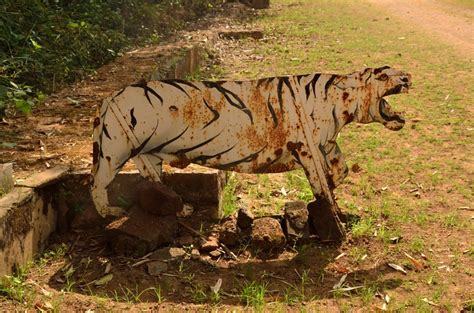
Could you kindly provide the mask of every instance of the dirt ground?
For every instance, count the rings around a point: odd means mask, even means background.
[[[450,44],[462,54],[464,54],[471,58],[474,58],[474,11],[460,7],[457,7],[440,1],[420,0],[415,1],[405,0],[398,1],[388,0],[371,0],[372,3],[385,9],[391,14],[395,15],[404,19],[409,23],[419,26],[423,31],[434,34],[441,40]]]
[[[238,258],[221,257],[213,258],[204,253],[201,258],[193,258],[191,245],[199,247],[199,237],[183,228],[181,235],[194,237],[189,243],[174,245],[184,247],[186,254],[167,263],[167,270],[160,276],[149,276],[143,257],[117,254],[110,247],[110,241],[101,229],[79,230],[53,238],[50,252],[39,260],[18,285],[23,292],[9,298],[0,298],[1,310],[58,311],[212,311],[248,311],[315,312],[360,312],[390,310],[417,312],[459,312],[464,306],[468,312],[467,300],[474,300],[472,270],[474,263],[470,229],[457,228],[441,229],[439,222],[415,225],[404,221],[398,224],[401,235],[390,236],[388,245],[375,240],[376,234],[360,237],[350,234],[348,240],[341,244],[314,242],[288,246],[277,254],[254,252],[244,245],[232,248]],[[34,171],[40,171],[57,164],[69,164],[76,169],[90,168],[91,162],[91,130],[95,111],[103,98],[113,91],[138,80],[154,69],[162,54],[171,53],[169,48],[193,41],[204,41],[218,30],[235,24],[236,28],[248,27],[240,24],[256,14],[237,6],[192,28],[199,30],[183,32],[170,39],[167,46],[139,48],[100,69],[94,75],[50,97],[28,117],[20,116],[8,118],[0,123],[3,142],[14,143],[13,147],[0,151],[0,162],[14,162],[16,177],[23,178]],[[400,18],[451,45],[462,55],[473,58],[474,38],[473,12],[439,2],[423,1],[371,1],[373,5],[385,11],[390,18]],[[201,76],[213,73],[213,63],[228,62],[239,76],[246,71],[245,61],[260,62],[264,57],[245,52],[259,45],[254,41],[230,41],[219,39],[214,46],[208,69],[203,69]],[[350,175],[355,178],[342,187],[341,197],[365,197],[365,194],[351,194],[351,186],[363,180],[366,173],[353,167]],[[277,188],[271,191],[271,196],[279,201],[295,200],[297,190]],[[263,201],[260,191],[246,195],[238,187],[236,191],[243,203]],[[430,216],[448,213],[453,197],[427,212]],[[275,16],[304,2],[273,5],[268,11]],[[414,184],[410,190],[398,190],[400,198],[414,197],[422,188],[407,180],[405,185]],[[373,226],[378,230],[390,228],[389,217],[383,215]],[[247,185],[260,186],[261,181],[251,175],[245,178]],[[258,286],[265,288],[265,306],[259,302]],[[220,279],[222,284],[217,295],[210,290]],[[405,272],[389,267],[389,263],[404,266]],[[469,220],[471,211],[461,211],[462,218]],[[371,193],[383,194],[388,188],[384,186]],[[255,299],[242,297],[246,289]],[[450,196],[450,189],[443,186],[441,192]],[[410,146],[415,156],[418,152],[416,146]],[[413,294],[420,295],[416,300],[410,300]],[[278,177],[274,182],[278,186],[282,180]],[[439,289],[439,298],[421,295],[436,295]],[[265,34],[276,41],[275,34]],[[440,301],[450,297],[447,305]]]

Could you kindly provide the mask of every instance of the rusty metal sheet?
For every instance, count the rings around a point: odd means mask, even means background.
[[[142,81],[120,90],[104,101],[94,122],[93,143],[93,198],[99,212],[103,215],[118,213],[118,209],[109,207],[106,189],[116,174],[129,159],[133,159],[142,174],[155,181],[160,181],[162,163],[166,162],[175,167],[182,168],[192,163],[219,169],[250,173],[267,173],[282,172],[303,167],[316,197],[323,197],[333,204],[332,190],[340,184],[348,172],[343,156],[336,142],[337,135],[345,125],[352,122],[367,123],[377,122],[392,130],[400,130],[404,125],[404,120],[400,113],[392,111],[385,97],[390,95],[408,91],[411,84],[411,75],[389,67],[371,68],[345,75],[321,73],[240,81],[188,81],[180,80]]]

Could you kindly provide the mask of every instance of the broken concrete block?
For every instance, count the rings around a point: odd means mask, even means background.
[[[230,218],[224,222],[220,225],[219,240],[219,242],[221,242],[228,246],[234,246],[239,244],[240,236],[240,231],[238,227],[237,226],[237,220],[234,218]]]
[[[160,246],[171,243],[174,239],[177,233],[178,227],[177,218],[173,215],[161,216],[159,217],[135,208],[129,215],[118,219],[114,221],[107,226],[109,241],[115,252],[119,253],[137,255],[142,255],[155,249]]]
[[[280,249],[286,244],[286,239],[279,221],[276,219],[269,217],[263,217],[254,220],[252,227],[251,240],[251,244],[254,249],[266,252],[273,251]]]
[[[0,164],[0,196],[6,194],[13,189],[14,185],[13,174],[13,164],[11,163],[6,163],[4,164]]]
[[[170,188],[160,183],[156,183],[145,181],[137,186],[138,204],[140,208],[152,214],[160,216],[171,215],[176,215],[176,213],[181,212],[183,208],[183,202],[180,196]]]
[[[253,220],[254,220],[254,216],[252,212],[248,209],[246,208],[242,208],[238,211],[237,220],[237,225],[242,229],[246,229],[252,226]]]
[[[285,203],[284,209],[284,225],[285,231],[289,239],[295,241],[305,236],[307,237],[309,236],[308,217],[308,211],[305,202],[301,201],[292,201]]]
[[[32,175],[23,181],[16,183],[16,186],[35,188],[47,186],[57,182],[66,176],[70,171],[69,167],[63,166],[56,166],[52,168]]]
[[[168,186],[181,196],[184,202],[192,204],[195,209],[195,214],[204,205],[208,210],[205,215],[209,218],[214,219],[220,219],[223,215],[221,210],[223,191],[226,181],[226,175],[224,171],[213,169],[192,164],[183,169],[170,168],[163,172],[163,183]]]
[[[16,187],[11,191],[0,199],[0,277],[4,275],[9,275],[17,268],[26,264],[33,259],[33,257],[41,253],[47,242],[49,235],[56,230],[56,222],[57,214],[52,204],[52,197],[53,191],[50,186],[40,190],[23,187]]]

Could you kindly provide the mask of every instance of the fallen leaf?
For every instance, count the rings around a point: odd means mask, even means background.
[[[105,285],[113,279],[113,274],[107,274],[101,278],[94,281],[94,284],[97,286],[101,286]]]
[[[423,301],[433,306],[434,306],[438,307],[440,305],[431,301],[426,298],[423,298],[422,301]]]
[[[222,280],[223,279],[219,278],[216,283],[215,285],[210,287],[212,291],[214,294],[218,294],[222,285]]]
[[[344,253],[339,254],[338,256],[336,256],[334,260],[337,260],[341,258],[347,254]]]
[[[333,286],[333,290],[338,289],[340,289],[344,283],[346,279],[348,274],[344,274],[337,283]]]
[[[422,263],[421,262],[410,255],[408,253],[404,252],[405,256],[410,260],[417,270],[422,270],[424,267]]]
[[[393,263],[388,263],[388,266],[396,270],[397,271],[404,273],[406,276],[407,274],[407,273],[405,269],[401,266]]]

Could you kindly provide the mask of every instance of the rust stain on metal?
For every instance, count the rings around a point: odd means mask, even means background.
[[[175,80],[142,82],[130,86],[118,92],[116,97],[106,98],[98,116],[94,121],[93,168],[94,184],[92,190],[93,198],[99,212],[104,215],[109,211],[105,189],[129,158],[133,158],[141,172],[159,182],[162,162],[181,168],[193,163],[226,170],[265,173],[282,172],[297,168],[303,168],[315,195],[331,197],[331,190],[341,183],[347,173],[347,167],[336,141],[338,134],[345,125],[352,122],[365,123],[379,122],[392,131],[401,129],[405,122],[402,116],[391,108],[384,97],[403,92],[407,92],[411,84],[411,75],[388,67],[381,67],[376,69],[370,68],[346,75],[321,73],[306,75],[273,77],[256,80],[207,82]],[[109,166],[100,166],[105,161]]]

